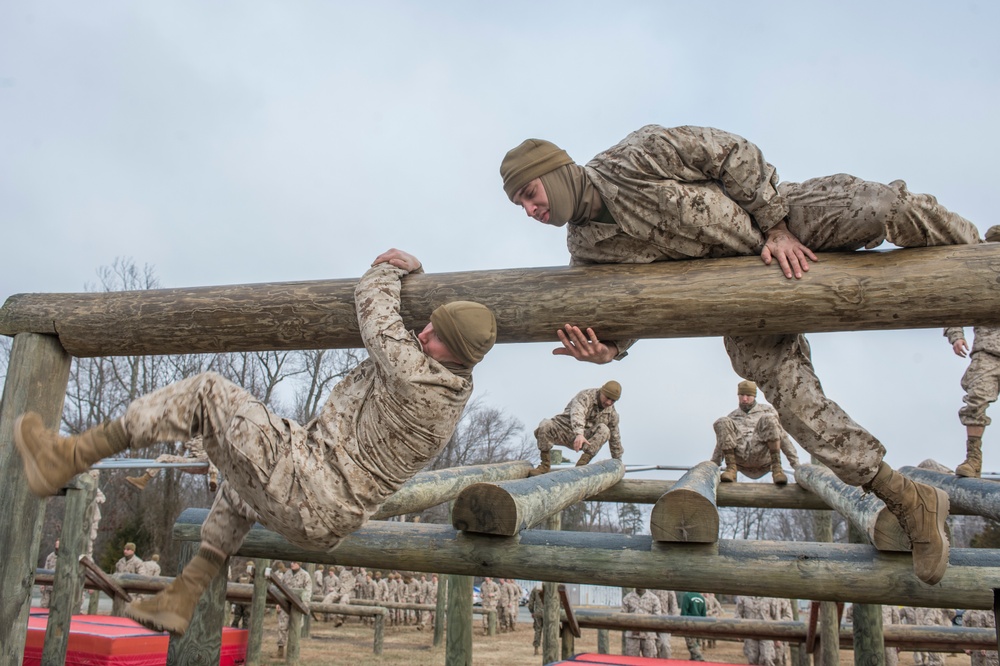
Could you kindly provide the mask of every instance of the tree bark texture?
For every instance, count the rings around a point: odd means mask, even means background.
[[[796,480],[802,486],[818,495],[866,536],[870,543],[880,550],[887,551],[906,552],[910,551],[910,541],[896,519],[881,500],[871,493],[866,493],[859,487],[847,485],[828,468],[822,465],[802,464],[795,470]],[[999,495],[1000,488],[996,488]]]
[[[716,544],[654,544],[650,536],[534,530],[523,531],[517,538],[456,532],[451,526],[373,521],[347,538],[332,552],[307,551],[293,546],[281,537],[258,526],[250,531],[238,554],[247,557],[262,557],[374,568],[562,582],[569,577],[573,582],[600,585],[614,584],[652,589],[695,589],[715,593],[951,608],[992,608],[992,588],[1000,587],[1000,563],[992,549],[952,549],[949,569],[939,585],[925,586],[912,572],[912,557],[903,553],[881,553],[869,546],[831,543],[721,540]],[[186,509],[174,525],[174,539],[196,542],[208,509]]]
[[[220,663],[222,628],[225,622],[225,593],[227,582],[225,574],[229,559],[223,565],[219,574],[215,576],[199,600],[187,631],[180,637],[171,635],[168,646],[167,663],[178,666],[201,666]],[[197,543],[183,543],[178,567],[183,567],[196,555],[199,547]]]
[[[548,517],[613,485],[624,477],[625,466],[620,460],[611,459],[583,466],[554,471],[538,476],[496,484],[478,483],[463,490],[456,499],[452,513],[453,527],[463,531],[504,536],[513,536],[540,523]]]
[[[30,408],[41,415],[47,427],[58,428],[69,375],[70,359],[54,337],[23,333],[14,337],[0,409],[0,506],[0,591],[0,663],[20,664],[23,660],[33,576],[36,567],[45,505],[30,492],[23,470],[23,464],[13,441],[13,427],[16,417]]]
[[[712,543],[718,541],[719,521],[718,510],[716,506],[716,490],[719,485],[719,467],[711,461],[705,461],[695,466],[681,477],[675,485],[656,502],[651,513],[650,526],[653,540],[667,542]]]
[[[914,480],[940,488],[948,494],[952,515],[964,512],[985,517],[995,521],[1000,521],[1000,486],[997,482],[983,479],[965,478],[910,466],[900,467],[899,472]]]
[[[1000,325],[1000,245],[983,244],[898,250],[825,254],[800,280],[785,280],[776,265],[764,267],[757,256],[668,262],[640,265],[614,264],[579,267],[511,269],[407,276],[404,280],[402,314],[409,327],[422,328],[435,306],[451,300],[475,300],[492,308],[497,318],[499,343],[556,341],[555,331],[567,322],[592,326],[603,339],[708,336],[941,327],[952,325]],[[353,299],[354,279],[100,293],[11,295],[0,312],[0,334],[31,332],[57,335],[67,351],[78,357],[99,356],[361,347]]]

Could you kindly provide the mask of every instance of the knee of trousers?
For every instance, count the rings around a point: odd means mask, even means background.
[[[587,438],[593,451],[587,451],[589,452],[596,453],[602,445],[608,442],[610,438],[610,430],[606,424],[598,424],[587,434]]]
[[[986,408],[989,403],[979,404],[967,404],[959,409],[958,413],[960,422],[966,426],[976,426],[985,427],[991,425],[991,419],[986,413]]]
[[[217,493],[211,509],[202,526],[200,532],[202,542],[222,551],[228,556],[234,555],[257,519],[257,513],[239,497],[228,483],[224,481]]]
[[[717,444],[720,449],[725,452],[730,452],[736,449],[739,433],[733,420],[728,417],[722,417],[713,422],[713,428],[716,435]]]
[[[755,428],[755,435],[759,440],[768,444],[768,448],[772,448],[773,443],[779,444],[774,448],[780,448],[781,428],[777,417],[773,415],[765,415],[759,420]]]

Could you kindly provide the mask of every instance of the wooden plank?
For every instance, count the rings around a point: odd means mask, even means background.
[[[716,505],[716,490],[719,485],[719,467],[710,460],[698,464],[682,476],[676,484],[656,502],[651,513],[650,527],[653,540],[659,542],[715,543],[718,539],[719,517]]]
[[[22,664],[32,586],[32,575],[36,567],[45,505],[30,492],[23,471],[23,464],[13,441],[13,427],[16,417],[30,408],[41,415],[47,427],[58,428],[69,375],[70,359],[54,337],[34,334],[22,334],[15,337],[10,355],[0,408],[0,495],[0,591],[0,664]]]
[[[554,471],[538,476],[495,484],[477,483],[463,490],[456,499],[452,513],[452,526],[463,531],[504,536],[513,536],[540,523],[546,518],[615,484],[624,477],[625,466],[620,460],[610,459],[583,466]]]
[[[349,566],[562,582],[569,576],[573,582],[600,585],[614,584],[652,589],[696,589],[706,592],[953,608],[991,608],[993,587],[1000,587],[1000,560],[993,549],[952,548],[949,569],[940,583],[929,587],[914,576],[910,554],[880,552],[869,546],[850,544],[721,540],[716,544],[654,544],[650,536],[529,530],[514,538],[458,532],[448,525],[375,521],[347,537],[331,552],[306,551],[290,544],[280,536],[256,525],[248,534],[238,554],[249,557],[273,556],[277,558]],[[178,518],[172,535],[178,540],[197,541],[207,509],[186,509]]]
[[[793,483],[781,487],[770,484],[736,482],[717,485],[716,494],[716,502],[719,507],[765,508],[786,509],[825,510],[830,508],[823,500],[811,492]],[[625,478],[617,484],[589,499],[593,501],[619,502],[645,504],[655,504],[663,494],[668,493],[678,481]]]
[[[795,471],[797,483],[816,494],[866,536],[877,549],[884,551],[906,552],[911,550],[909,539],[895,518],[882,501],[872,493],[866,493],[862,488],[844,483],[828,468],[820,465],[802,464]]]
[[[1000,245],[984,244],[870,252],[829,253],[799,280],[784,280],[777,266],[764,267],[756,256],[639,265],[613,264],[577,267],[511,269],[406,276],[403,281],[402,314],[407,326],[420,330],[433,308],[447,300],[476,300],[492,308],[497,318],[499,343],[555,341],[555,331],[568,321],[593,326],[601,338],[679,337],[919,328],[955,325],[1000,325],[1000,287],[995,278],[1000,259]],[[0,310],[0,334],[32,332],[56,335],[74,357],[361,347],[353,299],[355,279],[122,292],[13,295]]]
[[[952,513],[966,512],[972,515],[978,515],[1000,522],[1000,483],[984,479],[964,478],[917,467],[906,466],[900,468],[899,472],[913,480],[940,488],[948,494]]]

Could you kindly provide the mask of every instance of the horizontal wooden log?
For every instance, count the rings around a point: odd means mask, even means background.
[[[526,478],[533,465],[527,461],[514,461],[493,464],[459,467],[418,473],[385,501],[374,515],[373,519],[382,519],[409,513],[416,513],[437,505],[454,499],[466,488],[476,483],[493,483],[516,479]]]
[[[914,480],[940,488],[948,494],[952,514],[966,513],[981,516],[1000,522],[1000,483],[982,479],[962,478],[949,474],[945,474],[922,468],[906,466],[899,469],[900,473]]]
[[[822,498],[861,532],[866,535],[870,543],[880,550],[905,552],[911,549],[909,539],[897,520],[888,509],[882,500],[871,493],[865,493],[860,487],[848,485],[842,481],[827,467],[810,464],[802,464],[795,471],[796,479],[799,484]]]
[[[722,540],[715,544],[659,544],[646,535],[634,535],[528,530],[513,538],[459,532],[447,525],[389,522],[372,522],[349,536],[333,552],[314,552],[295,547],[280,536],[257,525],[249,532],[237,555],[424,572],[659,589],[696,589],[703,592],[952,608],[993,608],[992,588],[1000,587],[1000,560],[995,549],[952,549],[949,568],[939,585],[928,586],[914,576],[910,554],[880,552],[868,545]],[[174,539],[197,542],[208,509],[187,509],[178,517],[173,530]]]
[[[703,638],[777,640],[789,642],[804,643],[807,637],[806,623],[799,621],[771,621],[724,618],[693,617],[616,613],[588,610],[577,610],[576,616],[579,627],[597,629],[651,631]],[[996,631],[991,629],[947,627],[884,625],[883,632],[886,647],[898,647],[909,650],[950,651],[969,649],[988,649],[996,647]],[[840,633],[840,647],[850,650],[853,646],[853,633],[851,628],[841,628]]]
[[[146,576],[138,574],[118,573],[113,578],[121,588],[131,593],[148,594],[155,594],[167,587],[174,579],[173,577],[157,576]],[[253,597],[253,585],[233,582],[228,582],[226,590],[226,600],[235,603],[250,603]],[[279,600],[277,588],[269,585],[267,603],[276,604]],[[88,587],[98,587],[95,585],[88,585]]]
[[[462,491],[456,499],[452,511],[452,521],[455,528],[464,531],[504,536],[513,536],[540,523],[546,518],[615,484],[623,478],[626,466],[619,460],[609,460],[552,472],[534,477],[494,484],[483,483],[475,484]]]
[[[716,504],[720,507],[766,508],[784,509],[829,510],[829,506],[813,493],[792,482],[785,486],[743,482],[719,484],[716,490]],[[610,488],[590,498],[591,501],[621,502],[643,504],[654,504],[677,483],[676,481],[626,478]]]
[[[609,339],[943,327],[947,325],[1000,325],[1000,244],[826,254],[799,280],[785,280],[776,264],[765,268],[756,256],[647,264],[498,270],[406,276],[403,289],[403,316],[409,327],[422,328],[434,307],[446,301],[460,299],[480,301],[495,311],[499,342],[555,341],[555,330],[567,322],[593,326],[600,337]],[[21,294],[11,296],[0,311],[0,334],[31,332],[56,335],[68,353],[78,357],[98,356],[361,347],[353,301],[354,279],[334,280],[105,293]]]
[[[653,541],[703,543],[713,543],[718,540],[719,518],[716,502],[716,490],[719,484],[719,467],[711,461],[705,461],[693,467],[666,493],[657,501],[651,513],[650,524]]]
[[[388,614],[387,607],[382,605],[376,606],[366,606],[347,604],[331,604],[319,602],[310,604],[310,612],[315,613],[347,615],[358,617],[365,617],[384,616]]]

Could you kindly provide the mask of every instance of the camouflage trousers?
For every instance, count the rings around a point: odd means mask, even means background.
[[[555,445],[571,448],[576,435],[572,429],[568,418],[561,414],[553,418],[543,420],[534,433],[540,451],[545,452],[550,451]],[[582,451],[595,457],[603,445],[610,440],[610,431],[607,425],[598,423],[595,427],[585,430],[584,435],[588,441],[588,445]]]
[[[685,643],[689,652],[690,660],[695,661],[703,661],[703,656],[701,650],[701,639],[692,637],[685,637]]]
[[[744,645],[743,650],[749,664],[753,664],[761,666],[783,666],[786,662],[784,655],[785,648],[785,644],[781,642],[772,640],[744,640]]]
[[[537,648],[541,646],[543,628],[544,624],[543,615],[532,615],[534,635],[533,642],[533,647]]]
[[[627,635],[625,641],[624,656],[639,656],[653,658],[657,658],[657,642],[654,634],[648,632],[644,632],[638,636]]]
[[[307,503],[296,478],[292,456],[293,446],[305,447],[306,436],[302,426],[272,413],[250,393],[215,373],[208,372],[180,381],[141,397],[130,404],[122,420],[134,450],[163,441],[185,441],[192,437],[202,436],[207,455],[219,470],[224,480],[201,530],[202,541],[229,555],[234,555],[256,520],[279,533],[296,546],[313,550],[332,550],[342,539],[330,533],[317,535],[314,525],[308,536],[302,509]]]
[[[979,351],[971,355],[970,363],[961,380],[961,385],[967,394],[962,398],[965,404],[958,412],[961,423],[967,426],[990,426],[991,420],[986,414],[986,409],[991,403],[995,402],[1000,394],[1000,357],[985,351]]]
[[[671,634],[669,633],[657,633],[657,657],[661,659],[671,659],[672,649],[670,644]]]
[[[885,185],[841,174],[800,183],[781,183],[778,188],[789,204],[788,228],[808,247],[816,251],[852,250],[876,246],[884,239],[900,247],[916,247],[980,243],[977,229],[972,223],[940,206],[932,195],[910,193],[902,180]],[[829,467],[845,484],[860,485],[871,480],[879,468],[885,449],[877,439],[849,417],[838,404],[826,397],[812,365],[809,344],[803,335],[769,335],[765,336],[726,336],[724,343],[736,373],[755,382],[778,412],[782,426],[803,448]]]
[[[771,415],[766,415],[759,418],[749,443],[742,442],[742,436],[734,421],[728,417],[721,417],[712,424],[716,435],[716,451],[724,454],[733,453],[740,472],[752,479],[757,479],[771,472],[771,450],[780,451],[780,440],[782,433],[777,418]]]

